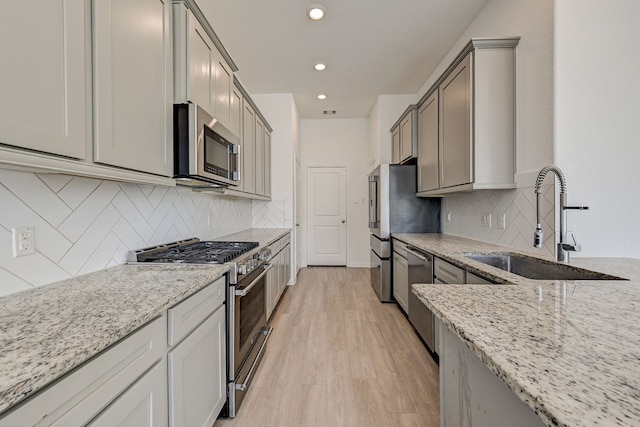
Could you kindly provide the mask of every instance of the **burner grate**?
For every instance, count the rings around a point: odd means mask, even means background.
[[[182,245],[176,246],[164,250],[147,253],[138,254],[138,262],[179,263],[224,263],[232,260],[240,255],[249,251],[259,246],[259,242],[236,242],[214,241],[203,241]]]

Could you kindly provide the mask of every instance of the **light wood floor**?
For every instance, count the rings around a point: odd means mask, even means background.
[[[368,269],[322,267],[301,269],[296,285],[288,288],[271,320],[273,332],[259,370],[236,418],[216,420],[215,427],[232,426],[417,426],[426,427],[439,425],[439,387],[438,367],[416,335],[406,318],[395,304],[381,304],[370,285]]]

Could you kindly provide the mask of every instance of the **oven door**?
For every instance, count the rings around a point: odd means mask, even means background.
[[[233,371],[231,389],[229,416],[233,417],[241,403],[253,377],[256,369],[262,357],[272,329],[267,325],[265,305],[266,275],[273,265],[265,265],[264,269],[258,268],[236,286],[235,291],[233,321],[233,331],[228,331],[233,337],[233,356],[229,367],[233,366]]]

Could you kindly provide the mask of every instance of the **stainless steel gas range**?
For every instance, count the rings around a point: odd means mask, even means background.
[[[255,250],[260,245],[255,242],[200,241],[196,238],[152,247],[130,252],[129,263],[161,263],[226,264],[230,267],[226,297],[227,346],[227,365],[228,385],[227,402],[222,411],[222,416],[234,417],[246,393],[266,348],[266,344],[273,328],[268,327],[265,310],[266,274],[271,267],[267,262],[271,251],[267,248]]]

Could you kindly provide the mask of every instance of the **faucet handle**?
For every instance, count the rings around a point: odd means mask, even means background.
[[[561,248],[567,251],[580,252],[581,252],[582,249],[581,244],[578,244],[573,233],[571,233],[572,241],[573,239],[573,244],[567,243],[563,243]]]

